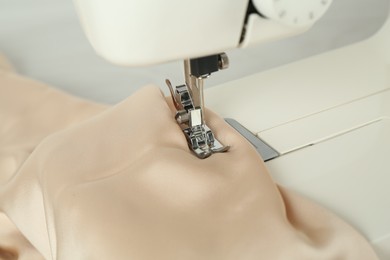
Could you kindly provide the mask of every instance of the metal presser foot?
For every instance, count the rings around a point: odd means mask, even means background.
[[[167,78],[166,82],[170,90],[174,105],[177,111],[175,118],[178,123],[181,127],[186,137],[189,147],[195,154],[199,158],[203,159],[209,157],[211,154],[219,152],[226,152],[229,148],[229,146],[225,146],[219,142],[205,122],[204,109],[203,86],[203,80],[208,77],[211,73],[228,67],[228,60],[226,55],[224,52],[223,54],[215,55],[194,59],[184,61],[184,65],[186,84],[178,86],[174,88],[169,80]]]

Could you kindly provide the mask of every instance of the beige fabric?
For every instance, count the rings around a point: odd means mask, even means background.
[[[6,71],[10,72],[14,71],[14,68],[13,67],[6,57],[1,53],[0,54],[0,71]]]
[[[353,228],[328,211],[277,185],[272,181],[263,162],[251,145],[220,118],[208,111],[208,123],[223,143],[232,146],[228,153],[218,154],[201,161],[189,152],[184,136],[174,120],[172,110],[157,87],[145,87],[119,104],[109,108],[72,97],[34,81],[3,71],[0,76],[0,207],[46,259],[294,259],[377,259],[371,247]],[[15,241],[15,245],[0,245],[21,252],[24,245]]]

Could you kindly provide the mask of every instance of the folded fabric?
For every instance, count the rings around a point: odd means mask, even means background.
[[[230,152],[215,155],[205,160],[198,160],[188,149],[186,140],[174,118],[173,105],[166,101],[160,90],[153,86],[147,86],[117,105],[110,107],[79,99],[4,69],[0,74],[0,208],[9,218],[0,223],[12,221],[16,226],[6,225],[15,232],[16,227],[20,239],[13,240],[14,245],[5,242],[8,234],[0,230],[0,250],[11,257],[33,252],[32,245],[43,255],[35,258],[56,259],[303,259],[378,259],[368,242],[353,228],[330,212],[273,182],[262,160],[250,144],[216,115],[208,111],[208,123],[220,141],[231,146]],[[22,234],[32,244],[23,240]]]

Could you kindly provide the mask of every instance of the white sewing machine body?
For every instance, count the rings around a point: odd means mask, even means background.
[[[295,190],[332,210],[348,221],[369,239],[383,259],[390,258],[390,56],[390,17],[383,28],[372,38],[352,45],[205,90],[206,105],[224,117],[233,118],[278,151],[280,156],[266,163],[276,182]],[[120,6],[127,1],[89,1],[75,0],[87,34],[98,53],[115,63],[126,65],[143,65],[188,57],[194,57],[237,47],[244,47],[252,42],[263,41],[302,32],[310,27],[300,27],[293,30],[287,30],[257,18],[259,23],[269,23],[269,33],[262,38],[254,21],[252,26],[255,37],[239,43],[241,28],[235,23],[242,19],[245,8],[241,1],[232,1],[230,8],[224,10],[231,19],[217,21],[205,31],[205,24],[192,30],[176,28],[168,32],[160,30],[161,44],[169,52],[162,52],[143,40],[137,41],[133,47],[127,47],[131,38],[121,35],[120,31],[134,28],[120,20],[115,26],[119,31],[100,30],[108,25],[106,16],[115,13],[132,15],[121,11]],[[187,6],[178,0],[175,5],[175,12],[185,16],[175,20],[168,17],[164,22],[165,28],[171,28],[169,22],[176,23],[185,18],[189,10],[194,10],[191,14],[212,17],[202,5]],[[224,31],[207,45],[203,44],[203,38],[231,24],[232,32]],[[179,40],[188,48],[177,48],[173,43]],[[132,51],[141,49],[150,51],[136,56]],[[146,20],[158,17],[156,8]],[[203,46],[194,51],[190,45]],[[152,25],[157,26],[162,20],[155,20]],[[217,6],[225,1],[213,1]],[[177,7],[187,11],[177,12]],[[166,1],[155,1],[161,4]]]
[[[324,14],[333,0],[294,0],[284,1],[262,0],[253,0],[252,7],[249,0],[196,0],[172,0],[168,1],[162,0],[145,1],[127,0],[74,0],[80,21],[89,40],[98,54],[113,63],[128,66],[137,66],[150,65],[180,59],[200,57],[225,51],[229,49],[245,47],[261,42],[263,43],[301,33],[307,30]],[[256,12],[260,12],[270,18],[262,17]],[[248,9],[254,9],[247,16]]]

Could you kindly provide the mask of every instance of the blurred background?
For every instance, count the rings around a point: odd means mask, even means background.
[[[0,51],[10,59],[16,69],[20,73],[47,83],[74,95],[100,102],[113,104],[127,97],[143,85],[151,83],[155,84],[167,92],[165,84],[165,78],[170,78],[174,85],[178,85],[184,82],[182,75],[182,61],[140,68],[118,67],[109,63],[96,55],[83,33],[74,8],[72,0],[0,0]],[[335,0],[327,13],[308,33],[277,42],[255,46],[251,48],[226,51],[230,58],[230,69],[213,74],[206,82],[206,87],[210,87],[297,60],[363,40],[374,34],[381,26],[385,20],[388,12],[389,0]],[[160,29],[165,30],[169,36],[169,27]],[[169,37],[178,37],[176,34]]]

